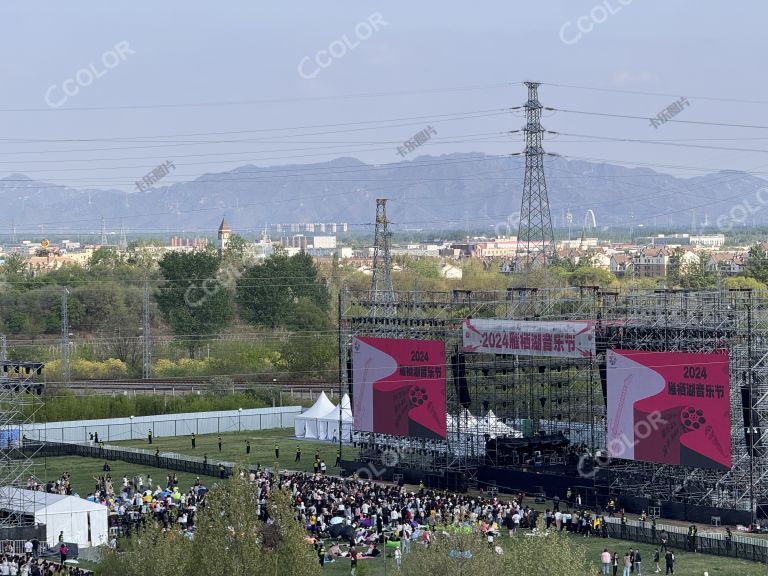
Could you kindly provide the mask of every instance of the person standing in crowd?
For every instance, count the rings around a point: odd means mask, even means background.
[[[609,551],[605,548],[602,553],[601,556],[602,570],[602,574],[607,576],[609,573],[610,565],[612,557]]]
[[[654,558],[653,560],[655,564],[655,573],[659,573],[661,570],[659,565],[660,559],[660,553],[658,548],[656,548],[654,552]]]
[[[631,561],[630,557],[630,553],[629,551],[625,553],[623,560],[623,572],[622,576],[630,576],[630,572],[632,564]]]
[[[666,553],[667,549],[667,545],[668,537],[666,530],[662,530],[661,534],[660,535],[660,551]]]
[[[191,435],[191,443],[192,449],[195,449],[196,447],[196,435],[197,434],[193,433]]]
[[[351,560],[351,570],[350,575],[355,576],[356,574],[357,563],[358,553],[356,549],[353,546],[349,551],[350,556]]]
[[[612,576],[617,576],[618,569],[619,565],[619,556],[617,552],[614,552],[613,556],[612,565],[613,569],[612,574]]]
[[[666,570],[665,575],[674,574],[674,566],[675,558],[674,554],[671,549],[666,551],[665,558]]]
[[[217,438],[218,449],[220,453],[222,450],[222,439],[220,435],[218,435]]]
[[[630,574],[634,574],[635,564],[635,553],[633,549],[629,549],[630,563]]]
[[[641,576],[641,561],[642,563],[641,555],[639,549],[635,549],[634,558],[634,563],[636,576]]]
[[[246,454],[249,455],[251,451],[251,445],[249,440],[246,440],[245,444],[246,448]]]
[[[296,450],[295,458],[294,462],[298,464],[301,460],[301,449],[300,445],[297,445]]]
[[[148,444],[150,444],[150,446],[153,442],[153,436],[151,428],[148,432],[147,439],[148,437]]]
[[[275,442],[274,446],[275,456],[276,460],[279,460],[279,446],[278,442]]]
[[[394,556],[396,565],[398,569],[400,569],[401,563],[402,554],[400,550],[400,548],[396,548],[394,552]]]
[[[60,559],[62,565],[64,565],[67,560],[68,552],[69,554],[69,549],[66,543],[61,543],[59,547]]]

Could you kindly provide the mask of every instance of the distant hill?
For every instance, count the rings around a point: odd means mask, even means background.
[[[352,230],[373,222],[376,197],[390,197],[389,216],[397,228],[418,229],[503,229],[509,216],[516,230],[515,214],[520,208],[524,159],[476,154],[452,154],[435,157],[427,156],[385,165],[369,165],[350,157],[322,163],[264,167],[245,165],[228,172],[207,174],[189,182],[163,186],[143,192],[108,189],[76,189],[35,181],[17,173],[0,180],[0,212],[5,216],[0,226],[0,235],[10,232],[10,215],[24,231],[36,230],[39,223],[46,223],[46,228],[64,233],[97,232],[103,216],[110,230],[117,230],[123,217],[128,232],[150,231],[157,236],[199,230],[214,232],[224,213],[235,231],[256,232],[267,223],[318,222],[349,222]],[[689,231],[693,218],[698,224],[706,217],[712,227],[718,220],[732,223],[729,215],[736,204],[751,206],[745,224],[768,224],[768,212],[760,206],[755,192],[768,181],[740,172],[719,172],[688,178],[673,177],[650,169],[554,158],[544,160],[554,225],[563,226],[567,209],[573,213],[573,230],[580,231],[586,209],[593,209],[599,228],[618,225],[674,226]],[[734,216],[741,218],[742,210],[734,209]]]

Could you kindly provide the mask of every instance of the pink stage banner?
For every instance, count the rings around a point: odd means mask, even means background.
[[[443,439],[447,436],[445,347],[443,341],[354,337],[352,344],[353,400],[354,430],[402,436]]]
[[[464,319],[463,326],[463,351],[469,353],[482,353],[576,358],[588,358],[595,354],[595,336],[593,323],[584,321],[563,322],[535,321],[524,321],[497,319],[473,319]]]
[[[729,358],[727,349],[711,353],[655,352],[620,350],[608,350],[607,355],[607,450],[610,457],[712,469],[731,469],[731,456]]]

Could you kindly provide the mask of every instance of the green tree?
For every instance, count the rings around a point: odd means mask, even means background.
[[[764,284],[768,284],[768,254],[762,244],[758,244],[749,248],[747,260],[744,270],[745,275],[754,279]]]
[[[671,287],[680,285],[685,271],[683,270],[682,259],[685,252],[681,247],[676,247],[672,252],[669,257],[667,269],[667,281],[669,286]]]
[[[186,576],[201,572],[188,572],[193,546],[191,541],[177,532],[171,531],[164,531],[159,523],[149,522],[146,526],[133,535],[120,541],[120,554],[110,552],[100,565],[100,573],[118,576],[145,576],[151,574],[155,576]]]
[[[709,256],[703,252],[699,252],[692,261],[685,266],[684,274],[681,279],[681,286],[688,289],[699,289],[710,288],[715,285],[717,277],[715,273],[709,269]]]
[[[239,263],[243,261],[248,243],[248,242],[243,236],[236,234],[232,234],[229,239],[223,255],[223,259],[228,262],[235,262]]]
[[[401,572],[405,576],[422,576],[426,574],[439,574],[443,576],[483,576],[509,573],[509,566],[515,566],[514,573],[529,576],[549,576],[553,574],[567,574],[577,576],[591,576],[596,570],[586,562],[584,548],[576,544],[567,536],[555,533],[543,534],[539,537],[518,536],[498,554],[495,548],[490,547],[481,533],[464,527],[449,529],[447,536],[440,531],[434,534],[429,547],[416,546],[412,552],[404,557]]]
[[[568,280],[570,285],[575,286],[585,286],[592,285],[604,287],[616,283],[616,276],[608,270],[587,266],[579,266],[573,272],[569,274]]]
[[[212,251],[197,251],[188,253],[176,252],[167,252],[160,261],[159,266],[164,281],[159,288],[156,298],[159,310],[176,336],[183,337],[191,357],[193,358],[202,341],[217,333],[229,323],[233,315],[233,309],[230,295],[226,286],[217,279],[220,260]]]
[[[311,257],[303,253],[289,257],[282,253],[275,253],[262,263],[246,267],[237,283],[236,301],[242,318],[252,323],[274,327],[287,324],[290,319],[295,317],[294,308],[303,300],[314,305],[314,307],[327,315],[330,305],[330,294],[325,284],[319,276],[318,271]]]
[[[757,291],[763,291],[768,290],[768,286],[751,277],[735,276],[737,277],[729,277],[724,280],[723,284],[726,289],[749,289]]]
[[[410,553],[404,557],[401,570],[403,576],[421,576],[425,574],[439,574],[443,576],[486,576],[490,574],[504,574],[507,561],[503,554],[499,554],[489,546],[485,538],[480,532],[469,527],[449,527],[446,533],[434,532],[429,547],[415,546]]]

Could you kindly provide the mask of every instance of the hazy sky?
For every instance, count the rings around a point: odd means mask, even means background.
[[[543,84],[539,91],[542,104],[565,110],[630,115],[646,119],[624,119],[563,112],[545,112],[545,128],[572,135],[546,136],[546,150],[571,157],[601,159],[689,175],[705,170],[740,169],[768,173],[768,130],[674,123],[652,127],[647,119],[684,96],[689,103],[674,119],[768,126],[768,96],[764,71],[766,2],[745,2],[617,0],[592,1],[374,2],[151,2],[5,1],[0,11],[0,178],[13,172],[68,185],[133,189],[135,181],[167,159],[176,167],[162,183],[187,180],[208,172],[229,169],[248,162],[260,165],[316,162],[346,155],[377,163],[398,162],[397,146],[429,125],[437,134],[408,158],[465,150],[502,154],[522,150],[521,134],[503,134],[522,126],[521,112],[502,111],[525,101],[524,80],[631,92],[595,91]],[[595,137],[654,141],[640,143],[599,140]],[[712,148],[751,148],[750,153]]]

